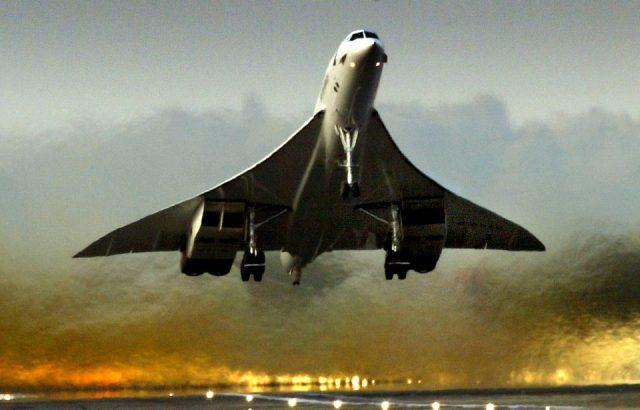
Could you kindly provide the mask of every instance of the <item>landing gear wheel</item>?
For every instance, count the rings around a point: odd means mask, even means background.
[[[349,196],[350,188],[348,183],[347,182],[343,182],[341,186],[340,195],[342,199],[347,199]]]
[[[397,275],[399,280],[405,280],[410,266],[409,262],[405,261],[397,252],[389,251],[388,250],[384,265],[385,272],[385,276],[386,280],[391,280],[395,274]]]
[[[246,251],[243,257],[240,268],[242,281],[249,281],[251,276],[253,276],[256,282],[261,282],[263,274],[265,270],[265,256],[263,251],[259,251],[256,255],[254,255],[248,251]]]

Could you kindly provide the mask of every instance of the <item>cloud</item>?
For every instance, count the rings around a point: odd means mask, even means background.
[[[173,109],[117,126],[84,123],[35,135],[0,137],[0,229],[0,378],[6,386],[54,386],[188,384],[246,380],[247,374],[359,374],[382,378],[421,376],[426,385],[436,387],[576,383],[630,382],[639,380],[637,340],[640,336],[639,236],[635,208],[640,190],[636,178],[638,164],[630,153],[638,152],[640,124],[628,117],[595,110],[576,116],[557,117],[553,122],[512,126],[504,103],[495,97],[483,96],[464,104],[428,108],[398,104],[378,107],[401,148],[419,167],[459,193],[517,220],[554,245],[543,255],[447,250],[434,273],[410,276],[405,282],[383,280],[383,252],[336,252],[324,255],[306,269],[302,288],[294,289],[279,267],[277,254],[268,255],[268,271],[262,284],[240,282],[236,265],[229,277],[187,277],[179,273],[177,253],[131,255],[83,260],[70,260],[72,254],[98,236],[118,226],[197,193],[251,165],[280,143],[304,118],[273,118],[255,97],[248,97],[242,111],[193,112]]]

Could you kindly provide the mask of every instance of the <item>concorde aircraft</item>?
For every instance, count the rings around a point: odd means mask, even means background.
[[[228,275],[237,253],[242,252],[240,274],[243,281],[261,281],[265,270],[265,251],[279,251],[283,268],[291,276],[294,286],[300,283],[302,268],[323,253],[335,250],[370,250],[383,249],[386,253],[384,272],[386,279],[405,279],[409,270],[424,273],[434,270],[443,248],[497,249],[515,251],[542,251],[546,248],[536,237],[518,225],[451,192],[421,172],[400,152],[373,104],[387,55],[382,42],[376,33],[359,29],[348,35],[330,60],[313,114],[289,139],[261,161],[240,174],[201,194],[113,231],[82,250],[74,257],[92,257],[136,252],[181,251],[181,272],[195,277],[206,272],[216,276]]]

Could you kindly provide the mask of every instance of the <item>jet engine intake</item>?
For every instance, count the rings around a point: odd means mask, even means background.
[[[433,198],[405,201],[400,204],[400,211],[396,213],[391,223],[392,231],[389,238],[387,247],[387,256],[385,262],[385,274],[387,279],[391,279],[396,273],[401,280],[405,278],[408,270],[413,270],[419,273],[426,273],[434,270],[444,246],[446,235],[445,213],[442,198]]]

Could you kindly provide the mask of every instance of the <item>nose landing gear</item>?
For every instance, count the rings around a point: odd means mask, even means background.
[[[358,128],[346,128],[335,126],[335,133],[339,136],[346,156],[345,161],[340,164],[346,170],[346,181],[343,182],[341,188],[341,197],[346,200],[350,196],[356,198],[360,196],[360,188],[358,183],[354,177],[354,171],[358,166],[353,160],[353,151],[356,145],[358,137]]]

